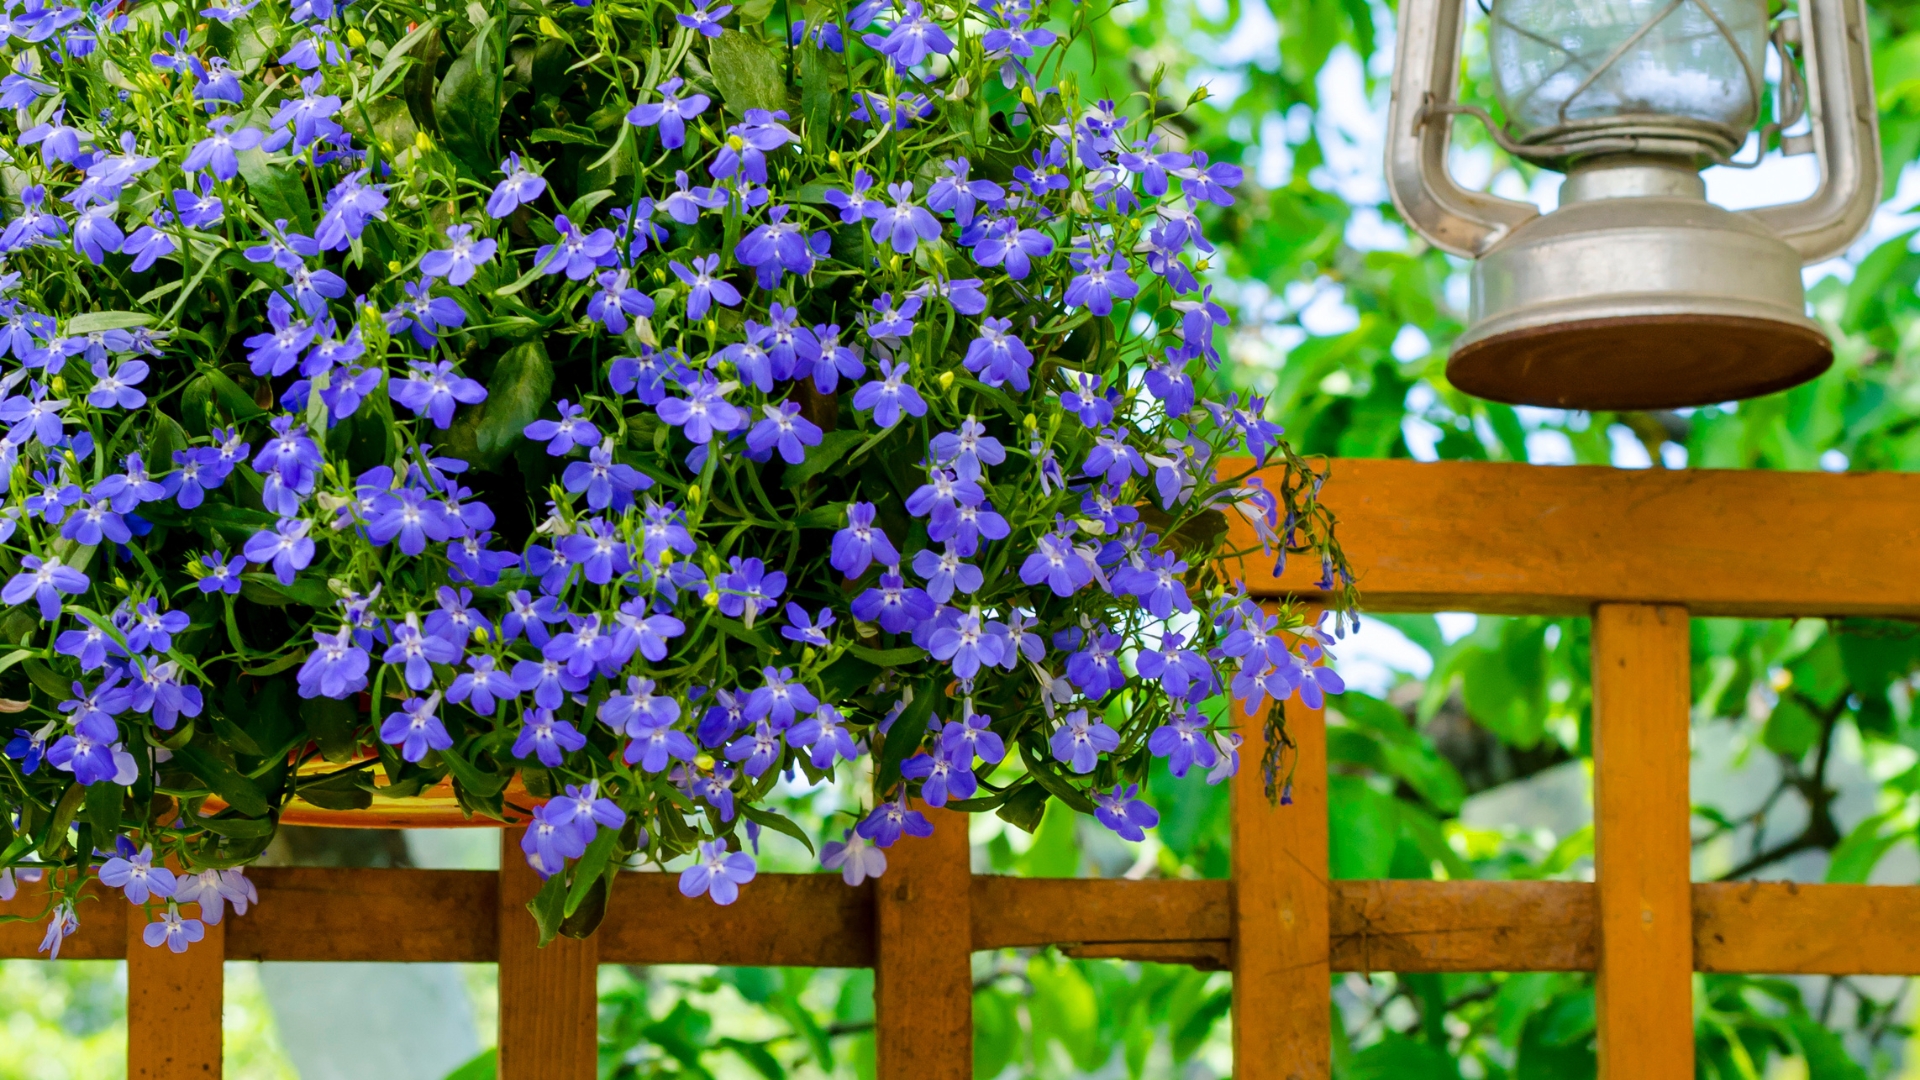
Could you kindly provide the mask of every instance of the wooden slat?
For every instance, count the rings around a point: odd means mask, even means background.
[[[499,874],[487,871],[262,867],[248,870],[263,898],[245,917],[228,918],[228,958],[252,960],[402,961],[493,962],[498,954],[497,918]]]
[[[205,937],[178,955],[165,947],[151,948],[141,938],[148,921],[143,910],[115,900],[129,911],[124,921],[127,986],[127,1077],[131,1080],[219,1080],[223,1073],[222,1030],[224,940],[225,924],[205,927]],[[185,914],[198,914],[198,905],[186,905]]]
[[[1228,881],[1136,881],[1105,879],[1035,879],[982,875],[972,879],[973,913],[972,946],[976,950],[1056,944],[1091,944],[1201,940],[1226,941],[1232,932]]]
[[[498,1077],[502,1080],[593,1080],[597,1075],[597,936],[579,940],[559,935],[544,947],[538,945],[538,927],[525,905],[540,889],[541,879],[527,864],[519,845],[524,829],[503,829],[497,912],[499,1025],[498,1034]]]
[[[1295,699],[1286,709],[1287,730],[1298,745],[1290,807],[1268,803],[1263,788],[1262,754],[1265,743],[1261,717],[1236,710],[1237,725],[1245,740],[1231,794],[1233,1027],[1235,1073],[1240,1080],[1319,1080],[1330,1075],[1331,1043],[1327,762],[1324,711],[1306,709]]]
[[[1695,966],[1698,971],[1779,974],[1920,975],[1920,887],[1738,882],[1693,885]]]
[[[1332,966],[1337,971],[1454,972],[1593,970],[1595,963],[1595,906],[1593,885],[1580,882],[1410,881],[1335,881],[1331,906]]]
[[[736,903],[723,907],[704,897],[690,899],[679,894],[675,874],[639,872],[618,877],[607,916],[598,933],[602,962],[638,964],[693,963],[754,966],[873,967],[874,886],[848,887],[837,874],[762,874],[742,890]]]
[[[1598,898],[1599,950],[1596,985],[1597,1040],[1600,1080],[1689,1080],[1693,1076],[1692,935],[1688,777],[1690,681],[1688,612],[1668,605],[1600,604],[1593,612],[1592,663],[1595,794],[1595,869]]]
[[[973,1080],[972,999],[968,814],[927,808],[923,811],[935,827],[932,837],[904,838],[888,850],[889,869],[877,884],[874,907],[876,1052],[877,1080]]]
[[[1323,496],[1340,518],[1339,535],[1358,573],[1367,609],[1584,615],[1595,601],[1683,603],[1696,615],[1776,616],[1845,614],[1920,615],[1920,475],[1884,473],[1837,474],[1731,470],[1652,470],[1344,459],[1335,462]],[[1246,583],[1256,592],[1309,591],[1319,567],[1297,558],[1277,584],[1269,561],[1255,557],[1245,568]],[[1228,514],[1237,547],[1255,543],[1251,527],[1237,514]]]

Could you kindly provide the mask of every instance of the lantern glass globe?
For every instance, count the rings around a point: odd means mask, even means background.
[[[1493,0],[1490,21],[1490,46],[1497,95],[1515,139],[1535,143],[1606,131],[1698,129],[1712,141],[1738,149],[1758,118],[1768,35],[1767,0]]]

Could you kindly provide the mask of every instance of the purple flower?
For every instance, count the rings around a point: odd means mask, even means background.
[[[634,504],[634,491],[651,489],[652,480],[631,466],[615,462],[612,455],[613,439],[609,435],[601,445],[590,449],[588,460],[569,463],[563,474],[562,484],[571,493],[586,492],[589,508],[595,510],[615,509],[623,511]],[[549,450],[560,441],[556,438]]]
[[[889,848],[903,836],[923,837],[932,835],[933,828],[924,815],[906,806],[906,796],[904,792],[894,801],[880,803],[856,827],[856,832],[871,841],[879,848]]]
[[[1234,205],[1236,199],[1225,189],[1241,184],[1244,174],[1239,166],[1223,162],[1210,165],[1206,152],[1195,152],[1189,163],[1173,169],[1173,174],[1181,179],[1183,193],[1194,202],[1209,202],[1224,206]]]
[[[615,526],[601,519],[596,518],[588,521],[573,533],[560,541],[569,561],[582,567],[585,578],[595,584],[606,585],[616,576],[628,574],[632,569],[628,545],[621,541],[621,533]]]
[[[1077,774],[1091,773],[1096,766],[1099,754],[1116,750],[1119,745],[1119,734],[1102,720],[1091,718],[1087,709],[1081,708],[1071,711],[1050,738],[1050,747],[1056,760],[1067,764]]]
[[[565,273],[569,280],[578,281],[588,278],[597,269],[616,265],[618,256],[614,251],[615,241],[611,230],[604,228],[597,229],[590,233],[584,231],[562,214],[553,221],[559,235],[555,243],[540,246],[536,253],[534,266],[547,275]]]
[[[899,422],[904,415],[924,416],[928,408],[915,388],[904,381],[911,372],[906,362],[895,363],[882,359],[879,363],[880,380],[870,381],[862,385],[856,390],[852,403],[856,409],[872,410],[874,422],[883,428],[891,428]]]
[[[788,118],[787,112],[758,109],[746,109],[742,123],[728,128],[729,139],[722,143],[709,169],[709,174],[718,180],[740,174],[755,184],[766,184],[768,180],[765,154],[786,145],[800,141],[794,133],[779,122]]]
[[[836,622],[830,607],[822,607],[817,621],[809,617],[805,609],[796,603],[789,603],[786,608],[788,624],[780,630],[784,638],[806,645],[821,648],[829,647],[830,643],[825,631]]]
[[[952,212],[957,224],[964,228],[972,223],[977,201],[996,209],[1004,203],[1004,190],[990,180],[969,180],[970,162],[962,157],[942,162],[949,174],[936,181],[928,192],[927,201],[929,207],[935,211]]]
[[[138,853],[110,858],[101,866],[98,875],[102,883],[113,888],[121,889],[131,904],[142,905],[147,903],[150,896],[163,899],[173,897],[178,883],[175,874],[164,866],[153,866],[155,853],[151,844],[146,844]]]
[[[528,864],[545,879],[563,870],[567,859],[576,858],[584,854],[588,842],[577,830],[563,825],[552,819],[549,803],[535,809],[531,822],[522,838],[522,847]]]
[[[823,194],[826,201],[840,210],[840,221],[846,224],[856,223],[864,219],[877,217],[884,211],[884,204],[866,194],[874,184],[874,178],[863,169],[857,169],[854,174],[852,192],[846,192],[836,189],[829,189]]]
[[[491,261],[497,249],[496,241],[490,238],[473,239],[473,227],[469,225],[454,225],[447,228],[446,233],[452,247],[430,251],[421,258],[420,271],[424,276],[432,278],[445,277],[450,285],[462,286],[472,279],[478,267]]]
[[[100,713],[95,713],[77,722],[72,733],[61,737],[46,753],[46,760],[56,768],[73,773],[77,782],[85,787],[103,781],[119,781],[121,771],[117,743],[120,734],[112,720]],[[125,783],[130,786],[138,775],[136,765],[132,774]],[[126,762],[133,764],[130,754]]]
[[[880,878],[887,868],[886,854],[879,847],[855,830],[849,829],[841,841],[830,841],[821,848],[822,867],[840,870],[844,883],[857,887],[869,878]]]
[[[729,853],[726,840],[715,840],[697,845],[697,861],[681,873],[678,886],[683,895],[691,898],[706,893],[718,904],[729,905],[738,898],[739,886],[750,882],[756,874],[755,859],[743,852]],[[679,16],[684,23],[687,16]]]
[[[985,582],[983,572],[978,568],[961,561],[962,557],[954,545],[948,542],[943,553],[937,553],[931,548],[923,549],[915,554],[912,565],[915,573],[925,580],[927,593],[937,604],[946,604],[956,591],[971,595]]]
[[[1174,717],[1166,724],[1156,729],[1149,738],[1148,748],[1155,756],[1167,758],[1171,774],[1177,778],[1184,778],[1192,767],[1197,764],[1204,768],[1211,768],[1216,764],[1218,756],[1215,747],[1209,738],[1208,721],[1196,708],[1190,706],[1184,714]]]
[[[726,205],[727,195],[722,189],[710,187],[696,187],[689,189],[689,175],[683,169],[675,174],[676,190],[668,194],[661,204],[671,218],[682,224],[695,224],[703,209],[717,209]],[[829,199],[834,193],[828,192]]]
[[[1053,252],[1054,240],[1038,230],[1020,227],[1017,221],[1009,217],[987,223],[982,227],[978,225],[962,238],[962,243],[971,246],[974,261],[982,267],[1003,266],[1011,278],[1021,281],[1031,273],[1033,259],[1045,258]]]
[[[526,710],[523,715],[522,726],[512,750],[513,757],[522,760],[533,754],[547,768],[558,768],[563,764],[566,753],[577,751],[586,745],[586,737],[567,721],[556,719],[551,710],[535,706]]]
[[[861,753],[844,726],[844,718],[834,706],[821,704],[811,715],[800,721],[787,731],[786,739],[789,744],[810,749],[810,762],[817,769],[830,769],[836,759],[852,761]]]
[[[656,89],[661,98],[660,102],[640,104],[628,112],[626,119],[629,124],[644,127],[658,125],[662,147],[676,150],[685,143],[685,122],[703,113],[712,101],[707,95],[697,93],[684,98],[676,96],[684,81],[678,76],[662,82]],[[707,36],[717,36],[719,28],[715,27],[714,33]],[[687,16],[680,16],[683,23]]]
[[[546,190],[546,180],[522,166],[518,153],[510,153],[500,166],[500,172],[507,177],[497,185],[491,194],[486,205],[487,214],[494,219],[505,218],[520,206],[536,200]]]
[[[722,575],[717,582],[720,596],[718,606],[722,615],[743,620],[750,628],[759,612],[771,608],[784,591],[787,583],[786,575],[779,571],[767,571],[763,562],[757,558],[742,559],[736,555],[730,559],[731,572]]]
[[[368,536],[377,545],[385,545],[397,539],[400,550],[407,555],[420,555],[430,541],[445,541],[454,534],[454,526],[443,503],[432,499],[425,489],[410,486],[393,491],[381,491],[373,497],[367,511]]]
[[[1045,580],[1056,596],[1069,597],[1092,580],[1092,570],[1083,554],[1074,547],[1070,536],[1061,531],[1039,537],[1036,551],[1023,562],[1020,573],[1023,582],[1032,586]]]
[[[938,750],[933,754],[919,752],[901,764],[901,774],[904,779],[921,781],[921,797],[929,806],[942,807],[952,798],[965,799],[973,797],[977,790],[977,781],[967,762],[951,757],[943,750]]]
[[[949,664],[957,678],[970,681],[982,668],[997,665],[1001,661],[1006,642],[1005,635],[992,632],[998,624],[984,623],[977,606],[966,614],[935,630],[928,641],[929,652],[937,659]],[[974,575],[979,575],[979,570],[973,570]]]
[[[682,376],[682,385],[688,393],[688,399],[667,398],[658,403],[657,412],[661,420],[675,427],[679,427],[690,441],[702,444],[709,442],[714,432],[731,432],[745,425],[749,418],[747,413],[724,399],[737,385],[731,382],[721,383],[704,371],[697,374],[689,373]]]
[[[643,318],[651,316],[655,309],[654,301],[645,293],[630,285],[630,272],[625,269],[602,272],[597,279],[600,289],[595,292],[589,302],[587,313],[589,318],[598,322],[611,334],[623,334],[629,325],[629,316]]]
[[[882,207],[873,215],[874,223],[870,231],[871,239],[877,244],[890,242],[894,252],[904,255],[912,253],[920,241],[929,241],[939,238],[941,231],[938,221],[928,210],[912,203],[913,185],[909,182],[889,184],[888,191],[895,205]]]
[[[198,182],[199,189],[197,193],[190,189],[173,189],[173,199],[179,221],[190,228],[207,229],[222,222],[224,214],[224,203],[214,192],[215,179],[209,175],[201,175]]]
[[[407,379],[388,383],[391,399],[417,415],[429,416],[436,428],[445,430],[451,426],[457,404],[476,404],[486,400],[487,391],[479,382],[456,373],[452,361],[420,362],[410,362],[413,373]]]
[[[435,714],[440,698],[437,693],[427,698],[412,698],[404,702],[402,711],[389,714],[379,731],[382,742],[400,747],[402,756],[408,762],[420,762],[430,750],[448,750],[454,744],[443,723]]]
[[[565,794],[554,798],[545,805],[546,820],[561,828],[573,830],[583,843],[590,843],[601,828],[618,829],[625,825],[628,816],[613,800],[599,795],[598,781],[589,781],[586,785],[566,785]]]
[[[931,54],[947,54],[953,51],[953,42],[939,25],[925,15],[923,5],[915,0],[910,0],[905,6],[905,17],[896,23],[884,38],[874,34],[863,35],[863,41],[890,58],[898,70],[904,71],[921,63]]]
[[[461,647],[438,636],[423,633],[416,614],[409,613],[403,622],[392,625],[392,644],[384,651],[382,662],[402,667],[407,685],[416,691],[427,690],[434,682],[433,664],[450,665],[459,662]]]
[[[695,31],[706,37],[717,38],[723,33],[719,22],[733,11],[732,4],[722,4],[716,8],[708,10],[712,0],[700,0],[689,13],[676,14],[676,21],[682,26]],[[732,902],[724,899],[721,903]],[[685,880],[683,876],[683,892]]]
[[[947,756],[968,768],[976,757],[989,764],[999,764],[1005,757],[1005,746],[1002,737],[990,730],[990,718],[981,714],[971,714],[965,724],[955,721],[947,722],[940,735],[940,746]]]
[[[1106,316],[1112,313],[1114,299],[1131,299],[1138,294],[1138,286],[1130,276],[1127,261],[1119,254],[1103,257],[1095,256],[1086,263],[1081,274],[1071,280],[1064,296],[1066,304],[1073,307],[1084,307],[1097,316]]]
[[[886,566],[900,562],[900,556],[882,529],[874,523],[876,508],[873,503],[853,502],[847,506],[847,526],[835,533],[831,550],[830,564],[849,578],[858,578],[874,560]]]
[[[781,205],[769,210],[769,222],[752,229],[736,246],[734,256],[741,264],[756,267],[758,284],[764,289],[776,288],[786,272],[803,275],[813,271],[816,255],[826,255],[831,241],[826,233],[817,233],[810,241],[801,223],[787,221],[792,207]]]
[[[520,692],[509,673],[498,669],[493,656],[477,655],[468,658],[467,665],[471,670],[457,675],[445,695],[448,701],[456,704],[471,701],[470,708],[480,716],[492,716],[495,710],[497,699],[511,699],[517,697]]]
[[[147,923],[142,932],[142,941],[151,948],[158,948],[163,945],[176,954],[184,953],[191,943],[201,941],[206,934],[202,920],[186,918],[181,915],[177,905],[169,904],[168,908],[159,921]]]
[[[718,253],[702,257],[694,258],[692,270],[677,260],[671,261],[669,265],[673,273],[688,286],[687,317],[696,320],[704,317],[715,302],[727,307],[734,307],[740,305],[741,297],[737,289],[723,278],[715,276],[720,260]]]
[[[897,567],[880,575],[876,585],[855,598],[850,607],[854,617],[861,622],[878,623],[883,631],[890,633],[903,633],[934,615],[936,606],[924,590],[907,586]]]
[[[601,438],[600,432],[584,415],[584,406],[572,403],[563,397],[556,405],[561,417],[557,420],[537,420],[527,425],[522,433],[529,439],[547,443],[547,453],[552,456],[562,456],[577,448],[592,448]]]
[[[307,698],[322,697],[340,700],[365,688],[367,681],[365,677],[370,665],[369,655],[354,642],[351,626],[343,625],[334,633],[313,632],[315,647],[303,663],[297,679],[300,696]]]
[[[764,455],[776,447],[783,460],[790,464],[799,464],[805,459],[805,447],[820,445],[823,438],[822,429],[800,414],[800,406],[791,400],[777,404],[766,404],[761,406],[765,417],[748,432],[747,441],[750,451]]]
[[[1110,390],[1103,394],[1099,392],[1102,382],[1100,377],[1083,372],[1071,371],[1065,373],[1074,388],[1059,395],[1062,408],[1076,414],[1085,427],[1094,428],[1110,423],[1114,416],[1114,405],[1118,398],[1117,389]]]
[[[262,132],[252,127],[243,127],[234,133],[227,130],[233,122],[234,117],[219,117],[209,122],[210,135],[196,144],[182,163],[182,168],[190,173],[209,168],[212,175],[223,181],[230,181],[238,175],[239,169],[236,152],[258,147],[263,139]]]
[[[113,218],[116,207],[96,205],[82,210],[75,218],[72,239],[75,250],[86,255],[95,266],[104,264],[104,253],[120,251],[125,236]]]
[[[1095,816],[1103,824],[1127,840],[1137,842],[1145,839],[1145,829],[1156,827],[1159,822],[1159,815],[1151,806],[1136,797],[1138,784],[1121,786],[1117,784],[1111,792],[1094,792],[1094,799],[1097,805]]]
[[[30,597],[36,599],[44,620],[51,621],[58,617],[62,608],[61,594],[76,595],[85,591],[89,585],[89,578],[80,571],[64,565],[58,555],[44,560],[37,556],[28,555],[22,558],[22,571],[11,578],[0,592],[0,599],[11,605],[23,603]]]

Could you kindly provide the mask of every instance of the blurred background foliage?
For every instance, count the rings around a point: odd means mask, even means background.
[[[1920,469],[1920,257],[1915,256],[1920,148],[1920,2],[1872,4],[1888,202],[1851,256],[1809,270],[1810,298],[1837,343],[1834,369],[1808,386],[1736,406],[1669,413],[1584,414],[1513,408],[1469,399],[1446,384],[1443,359],[1466,306],[1465,265],[1425,246],[1397,222],[1380,178],[1380,131],[1391,64],[1393,9],[1367,0],[1139,0],[1111,7],[1055,2],[1054,17],[1090,20],[1089,48],[1070,65],[1084,99],[1150,92],[1177,104],[1204,87],[1207,97],[1177,120],[1188,145],[1248,166],[1249,181],[1208,232],[1220,246],[1209,275],[1236,318],[1227,380],[1262,393],[1302,450],[1336,455],[1679,468]],[[1339,652],[1355,687],[1330,714],[1333,870],[1337,877],[1577,878],[1590,874],[1588,629],[1584,619],[1381,616]],[[1695,877],[1913,883],[1920,874],[1920,724],[1913,707],[1920,629],[1900,621],[1694,622]],[[1229,1075],[1230,982],[1223,973],[1015,951],[975,957],[977,1076],[1205,1077]],[[872,1077],[871,973],[756,969],[602,969],[603,1077]],[[1592,979],[1567,974],[1374,975],[1336,978],[1336,1075],[1346,1080],[1583,1079],[1594,1075]],[[1696,986],[1699,1074],[1729,1080],[1918,1077],[1910,980],[1706,976]],[[1225,791],[1158,775],[1148,788],[1164,822],[1144,845],[1130,845],[1054,806],[1032,836],[990,818],[976,823],[976,870],[1034,875],[1226,876]],[[113,964],[0,963],[0,1080],[121,1076],[124,988]],[[292,1077],[256,988],[240,973],[229,1009],[229,1076]],[[1467,123],[1456,126],[1456,172],[1470,182],[1552,206],[1555,179],[1507,159]],[[1803,159],[1710,179],[1711,192],[1732,204],[1790,200],[1812,183]],[[1468,31],[1468,97],[1491,103],[1478,25]],[[808,869],[804,853],[768,837],[767,869]],[[795,790],[795,811],[821,819],[838,808]],[[454,1077],[492,1076],[485,1052]],[[490,972],[473,976],[478,998],[491,994]]]

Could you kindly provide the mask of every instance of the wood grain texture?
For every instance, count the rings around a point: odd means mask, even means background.
[[[972,948],[979,949],[1065,944],[1092,944],[1202,940],[1226,941],[1231,935],[1231,904],[1228,881],[1135,881],[1108,879],[1036,879],[983,875],[972,878],[973,913]]]
[[[542,880],[527,864],[519,845],[524,829],[503,830],[497,908],[499,1028],[498,1033],[498,1080],[593,1080],[597,1075],[597,936],[582,940],[558,936],[544,947],[538,946],[538,927],[525,905],[538,892]]]
[[[1920,611],[1920,475],[1884,473],[1792,473],[1752,470],[1631,470],[1510,464],[1343,459],[1335,461],[1323,497],[1340,519],[1339,534],[1356,571],[1367,609],[1585,615],[1596,601],[1683,603],[1696,615],[1913,614]],[[1319,567],[1297,558],[1278,582],[1271,575],[1271,561],[1255,556],[1243,569],[1249,588],[1264,595],[1310,594]],[[1235,548],[1257,544],[1250,525],[1236,513],[1227,515]]]
[[[1595,888],[1587,882],[1528,882],[1381,880],[1334,882],[1330,910],[1333,969],[1339,971],[1454,972],[1593,970],[1595,963]]]
[[[1693,1074],[1692,946],[1690,807],[1688,792],[1690,677],[1688,612],[1670,605],[1602,604],[1594,607],[1592,632],[1595,847],[1599,950],[1596,985],[1597,1038],[1600,1080],[1690,1080]]]
[[[639,964],[688,963],[753,966],[872,967],[874,962],[874,886],[847,887],[838,874],[762,874],[742,889],[735,903],[722,907],[704,896],[690,899],[679,893],[676,874],[637,872],[618,876],[606,919],[598,932],[602,962]]]
[[[259,867],[247,871],[262,897],[246,916],[228,919],[227,951],[230,959],[267,960],[492,962],[498,957],[497,908],[501,875],[487,871],[440,871],[405,869],[354,869]]]
[[[1273,805],[1264,795],[1261,762],[1264,745],[1262,716],[1245,714],[1235,704],[1237,727],[1245,739],[1231,793],[1233,1026],[1235,1072],[1238,1080],[1321,1080],[1331,1074],[1331,1040],[1327,761],[1324,711],[1304,708],[1296,699],[1286,706],[1287,729],[1299,747],[1293,765],[1292,805]]]
[[[225,920],[219,926],[205,926],[205,937],[178,955],[163,947],[151,948],[141,938],[148,921],[145,911],[116,897],[111,900],[128,910],[124,919],[127,986],[127,1077],[131,1080],[219,1080],[223,1073],[222,1022]],[[185,905],[183,914],[197,917],[199,905]]]
[[[1694,884],[1693,930],[1696,971],[1854,975],[1861,974],[1920,975],[1920,887],[1733,882]]]
[[[877,1080],[971,1080],[973,1073],[972,1038],[971,909],[968,814],[923,808],[934,829],[931,838],[904,838],[888,850],[888,871],[877,883],[874,899],[876,1074]]]

